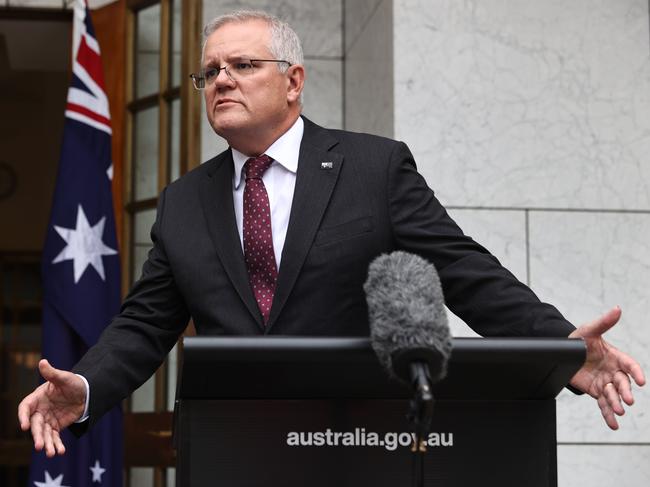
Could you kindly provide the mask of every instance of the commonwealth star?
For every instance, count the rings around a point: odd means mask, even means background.
[[[79,281],[86,268],[90,265],[95,268],[102,280],[105,280],[105,276],[102,256],[107,255],[116,255],[117,251],[105,245],[102,240],[103,231],[106,217],[102,217],[95,225],[91,227],[81,205],[79,205],[78,210],[75,229],[71,229],[60,227],[55,225],[54,228],[65,241],[67,245],[57,256],[52,262],[53,264],[68,260],[73,260],[74,276],[74,280],[75,284]]]

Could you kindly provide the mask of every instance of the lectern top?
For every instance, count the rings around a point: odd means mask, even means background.
[[[277,337],[262,336],[258,337],[189,337],[184,339],[183,366],[177,395],[183,399],[248,399],[397,398],[408,398],[411,394],[408,388],[396,380],[390,378],[380,365],[367,338]],[[438,399],[547,399],[555,397],[584,362],[585,350],[583,341],[561,338],[458,338],[453,340],[453,349],[446,379],[435,386],[434,393]]]

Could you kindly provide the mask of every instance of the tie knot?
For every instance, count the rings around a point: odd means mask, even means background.
[[[261,178],[265,171],[269,168],[273,161],[268,155],[264,154],[260,156],[255,158],[249,158],[246,162],[244,166],[245,179],[250,179]]]

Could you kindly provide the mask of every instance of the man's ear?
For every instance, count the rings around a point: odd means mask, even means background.
[[[298,102],[304,86],[305,76],[305,70],[303,66],[298,64],[288,67],[287,74],[288,83],[287,100],[291,103]]]

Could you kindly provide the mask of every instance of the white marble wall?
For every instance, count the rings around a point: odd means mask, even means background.
[[[650,235],[650,213],[590,213],[553,211],[549,212],[532,212],[530,219],[530,277],[532,285],[542,299],[555,303],[572,322],[579,323],[618,303],[623,310],[623,320],[609,334],[611,341],[638,359],[646,371],[650,371],[650,335],[647,324],[647,318],[650,307],[650,244],[647,240]],[[558,408],[558,441],[563,442],[637,442],[650,443],[650,387],[636,391],[636,403],[630,413],[620,420],[621,430],[614,432],[602,427],[600,415],[591,398],[585,397],[576,398],[567,392],[560,397]],[[646,472],[650,475],[650,463]]]
[[[68,8],[72,8],[73,0],[4,0],[0,2],[0,6],[6,6],[26,8],[51,8],[60,9],[65,4]],[[87,0],[90,9],[95,9],[100,8],[118,0]]]
[[[558,486],[563,487],[583,486],[596,487],[645,487],[650,484],[650,473],[648,469],[648,458],[650,458],[650,445],[639,445],[559,445],[558,450]]]
[[[2,3],[3,6],[15,7],[30,8],[61,8],[63,4],[61,0],[4,0]]]
[[[650,72],[648,53],[648,2],[643,0],[508,1],[396,0],[394,4],[395,20],[395,100],[400,101],[395,113],[396,136],[408,139],[418,159],[427,161],[425,174],[441,183],[439,193],[448,204],[518,207],[650,209],[650,192],[641,182],[650,180],[650,164],[646,163],[650,147],[650,94],[647,89]]]
[[[285,0],[281,2],[270,0],[203,0],[203,18],[205,24],[215,16],[238,9],[258,9],[274,14],[287,21],[295,29],[303,44],[307,77],[303,99],[303,113],[316,123],[333,128],[341,128],[343,124],[343,37],[342,28],[343,16],[341,0],[326,0],[306,2],[299,0]],[[202,119],[201,134],[201,155],[204,162],[228,147],[223,140],[214,133],[204,115]]]
[[[345,126],[347,130],[367,132],[388,137],[393,137],[393,117],[394,109],[393,84],[392,0],[355,0],[345,2],[344,21],[345,53],[344,57],[345,69]]]
[[[492,251],[522,280],[529,283],[542,299],[552,302],[575,324],[590,320],[617,303],[623,310],[623,321],[607,336],[618,346],[636,357],[650,376],[650,336],[646,323],[650,305],[650,159],[650,22],[647,0],[578,0],[572,1],[502,0],[393,0],[394,98],[394,128],[396,137],[409,143],[420,169],[463,228]],[[593,399],[562,392],[558,400],[559,485],[646,486],[650,479],[650,387],[635,390],[636,404],[620,421],[621,429],[613,433],[606,428]],[[455,334],[470,334],[459,320],[452,320]]]

